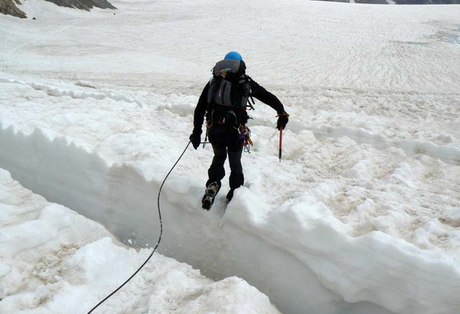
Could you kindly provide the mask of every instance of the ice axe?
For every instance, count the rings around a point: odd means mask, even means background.
[[[282,159],[282,140],[283,130],[287,123],[288,122],[289,114],[287,114],[284,110],[283,113],[276,115],[278,116],[277,129],[278,127],[280,131],[279,148],[279,160],[281,163]]]
[[[282,140],[283,128],[281,125],[280,130],[279,146],[279,162],[283,161],[282,160]]]

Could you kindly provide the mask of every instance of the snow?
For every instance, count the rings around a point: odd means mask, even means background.
[[[199,207],[212,154],[210,147],[195,151],[190,147],[162,189],[161,201],[164,231],[159,253],[134,280],[99,309],[101,313],[277,313],[275,306],[285,313],[344,314],[450,314],[460,312],[458,293],[460,286],[460,113],[460,50],[455,41],[445,39],[458,37],[460,6],[379,6],[299,1],[238,1],[218,3],[208,0],[189,2],[114,1],[117,11],[94,10],[90,13],[60,8],[46,2],[27,0],[22,7],[33,20],[20,21],[7,16],[0,18],[0,168],[0,214],[0,313],[85,313],[124,280],[142,263],[158,240],[159,224],[156,204],[159,186],[188,143],[194,107],[214,63],[230,50],[239,50],[247,62],[249,75],[278,96],[292,116],[284,135],[283,161],[279,163],[275,111],[258,101],[250,123],[254,148],[242,157],[246,180],[227,207],[224,200],[228,185],[226,181],[210,213]],[[221,22],[230,16],[235,20],[232,24]],[[12,177],[34,193],[22,188]]]
[[[0,305],[0,313],[85,313],[107,295],[118,285],[130,276],[149,254],[149,250],[145,249],[138,251],[123,245],[117,240],[101,225],[86,218],[60,205],[47,202],[44,198],[30,192],[11,179],[10,174],[4,170],[0,170],[1,212],[0,274],[1,278],[0,291],[2,298]],[[101,307],[98,313],[119,313],[123,312],[138,313],[211,313],[218,308],[221,313],[279,313],[270,303],[267,297],[238,277],[229,277],[218,282],[206,278],[190,266],[156,253],[142,272],[132,280],[129,287]]]

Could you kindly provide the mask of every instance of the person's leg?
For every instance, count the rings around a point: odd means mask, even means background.
[[[239,187],[244,184],[244,177],[243,170],[241,162],[242,152],[242,147],[237,151],[228,151],[229,160],[231,172],[230,179],[230,187],[231,189],[235,189]]]
[[[228,151],[229,161],[231,172],[229,180],[230,187],[230,191],[227,195],[227,200],[229,201],[232,199],[234,190],[244,184],[244,178],[243,169],[241,161],[243,147],[240,142],[235,141],[229,143]]]
[[[220,189],[221,184],[221,180],[224,178],[225,174],[224,164],[226,159],[227,153],[225,138],[225,134],[221,134],[218,129],[212,128],[209,133],[209,139],[213,147],[214,155],[211,166],[208,170],[208,179],[206,183],[206,188],[212,183],[216,181]]]
[[[224,164],[226,159],[226,148],[224,147],[218,147],[214,146],[213,148],[214,152],[214,155],[211,166],[208,170],[208,181],[206,182],[206,186],[208,186],[213,182],[217,182],[217,183],[220,188],[221,184],[221,180],[224,178],[225,174]]]
[[[221,181],[225,175],[224,163],[226,159],[227,151],[225,140],[225,134],[221,134],[217,131],[220,129],[211,129],[209,132],[209,138],[213,148],[214,154],[213,160],[211,165],[208,171],[208,179],[206,183],[206,188],[205,193],[202,199],[202,208],[208,210],[213,206],[214,200],[220,189],[221,185]]]

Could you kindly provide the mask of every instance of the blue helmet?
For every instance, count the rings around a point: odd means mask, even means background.
[[[243,61],[243,59],[241,55],[237,52],[236,51],[232,51],[228,53],[227,53],[224,58],[226,60],[236,60]]]

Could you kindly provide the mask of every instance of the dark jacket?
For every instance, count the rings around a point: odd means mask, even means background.
[[[273,108],[278,114],[282,114],[284,111],[284,107],[277,97],[268,91],[266,89],[250,78],[249,77],[250,87],[252,92],[251,95],[255,98],[259,100]],[[203,90],[200,97],[197,105],[194,112],[194,134],[201,134],[201,131],[204,120],[205,114],[208,107],[207,97],[210,84],[209,82]]]

